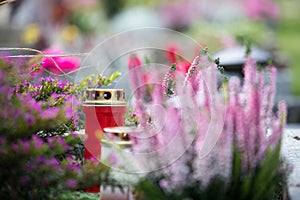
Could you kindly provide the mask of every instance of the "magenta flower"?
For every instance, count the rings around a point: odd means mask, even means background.
[[[42,112],[40,113],[40,117],[46,119],[44,118],[48,119],[52,119],[55,118],[58,114],[59,113],[59,109],[58,108],[50,107],[48,108]]]
[[[65,150],[69,150],[70,148],[70,147],[65,141],[62,137],[58,136],[57,141],[64,149]]]
[[[35,149],[41,149],[43,147],[44,143],[40,137],[36,135],[33,135],[32,138],[32,142]]]
[[[52,48],[45,49],[43,52],[46,56],[46,57],[42,59],[42,63],[41,65],[43,69],[46,69],[56,74],[62,74],[68,72],[70,72],[79,68],[80,64],[80,60],[76,57],[64,56],[62,55],[65,54],[60,47],[50,47]],[[58,56],[55,56],[55,54],[58,54]],[[51,55],[53,56],[48,56],[46,55]]]
[[[180,51],[178,47],[174,44],[171,44],[168,48],[166,53],[167,61],[168,59],[168,64],[171,65],[175,63],[176,65],[176,73],[183,73],[184,75],[188,72],[189,68],[191,65],[191,63],[187,61],[180,57]]]
[[[143,100],[144,99],[146,98],[146,86],[145,75],[142,70],[141,64],[142,66],[142,64],[140,60],[137,55],[131,55],[128,62],[129,76],[130,81],[134,95],[136,99],[136,106],[135,111],[137,118],[139,118],[141,124],[146,125],[148,120],[148,117],[145,112],[145,108]]]
[[[144,75],[141,68],[142,63],[141,62],[137,55],[133,55],[131,56],[130,56],[128,64],[129,73],[131,84],[135,93],[135,95],[138,99],[139,98],[142,96],[143,96],[143,92],[142,87],[144,87],[145,82],[144,81]]]

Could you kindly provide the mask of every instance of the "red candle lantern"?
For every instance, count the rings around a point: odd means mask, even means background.
[[[85,122],[85,133],[87,137],[85,141],[85,159],[90,160],[101,160],[101,134],[103,134],[103,130],[105,127],[120,126],[124,126],[124,116],[126,112],[126,103],[124,100],[125,94],[122,89],[87,89],[86,94],[87,98],[83,105],[83,111],[85,114],[86,119]],[[100,192],[100,186],[85,190],[88,192],[92,192],[96,193]]]

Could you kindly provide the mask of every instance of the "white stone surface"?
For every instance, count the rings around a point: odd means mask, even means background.
[[[290,197],[291,200],[298,200],[300,197],[300,139],[300,124],[296,125],[288,125],[285,131],[283,136],[282,147],[282,154],[285,158],[288,163],[292,166],[292,171],[289,177],[288,184],[288,189]]]

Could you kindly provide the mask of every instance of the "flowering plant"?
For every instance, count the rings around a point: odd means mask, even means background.
[[[218,82],[218,65],[210,59],[205,49],[194,60],[190,66],[186,77],[174,76],[174,64],[170,69],[163,84],[155,84],[152,96],[152,101],[147,103],[148,107],[141,103],[143,92],[137,90],[135,110],[139,124],[144,127],[143,137],[134,136],[133,152],[143,156],[138,157],[139,165],[147,175],[136,184],[137,195],[142,199],[273,199],[279,198],[286,185],[286,169],[280,155],[281,137],[285,125],[286,109],[285,103],[279,102],[277,114],[272,113],[275,90],[276,68],[269,66],[264,70],[258,70],[255,61],[249,57],[246,58],[243,85],[237,77],[225,78],[219,87]],[[137,85],[136,80],[131,81]]]
[[[24,60],[17,60],[16,62],[8,58],[0,58],[0,122],[0,167],[1,171],[0,178],[1,182],[0,191],[0,199],[58,199],[66,193],[71,191],[89,188],[95,185],[99,185],[101,180],[104,182],[113,180],[109,179],[108,170],[106,167],[91,161],[86,161],[82,164],[82,157],[79,161],[77,156],[73,154],[75,150],[80,152],[83,147],[81,138],[73,132],[78,129],[79,114],[78,109],[81,102],[81,93],[88,85],[84,79],[82,83],[76,85],[71,82],[66,82],[50,77],[42,78],[35,80],[29,74],[33,72]],[[109,84],[119,75],[116,75],[108,80],[104,79],[104,84]],[[95,83],[95,79],[90,80]]]

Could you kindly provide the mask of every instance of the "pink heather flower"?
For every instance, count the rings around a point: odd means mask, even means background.
[[[10,58],[10,54],[7,52],[0,52],[0,59],[4,60],[6,63],[11,64],[13,63],[13,60],[11,56]]]
[[[42,68],[46,69],[56,74],[60,74],[72,71],[78,69],[80,65],[80,60],[76,57],[72,56],[74,57],[68,56],[69,57],[63,56],[55,56],[55,54],[63,55],[64,54],[63,50],[59,47],[53,47],[43,50],[43,52],[46,56],[49,55],[54,55],[50,57],[46,57],[42,59]]]
[[[277,116],[277,120],[274,120],[273,118],[273,124],[274,122],[272,129],[272,133],[270,137],[269,138],[269,145],[272,146],[276,146],[278,143],[284,128],[285,128],[286,118],[287,108],[285,103],[283,102],[279,102],[277,108],[278,106]]]
[[[242,170],[247,173],[251,172],[264,160],[266,149],[275,147],[280,140],[285,122],[286,112],[286,107],[284,103],[279,103],[277,117],[272,112],[276,79],[276,69],[267,67],[269,81],[265,81],[264,71],[257,71],[256,61],[247,56],[244,68],[244,82],[235,77],[229,78],[228,89],[228,96],[225,100],[217,86],[217,66],[209,60],[207,54],[196,57],[186,76],[185,80],[176,79],[175,96],[167,100],[159,98],[155,87],[151,96],[155,95],[148,104],[150,112],[151,126],[145,126],[145,135],[156,133],[155,137],[142,140],[136,140],[133,145],[133,152],[146,152],[149,148],[155,155],[152,159],[150,170],[156,167],[152,165],[157,165],[156,169],[170,165],[162,170],[169,177],[159,183],[162,188],[167,184],[169,189],[186,183],[187,178],[191,180],[199,180],[205,186],[210,183],[212,177],[219,175],[225,178],[230,176],[232,168],[232,150],[235,146],[242,155]],[[185,164],[190,158],[194,158],[192,165],[195,170],[194,174],[189,174]],[[214,128],[222,124],[220,134],[216,141],[206,140],[218,134]],[[203,154],[208,146],[208,141],[211,146],[207,154]],[[193,80],[194,72],[198,72],[197,81]],[[137,106],[143,101],[136,99]],[[140,163],[147,163],[142,158]],[[225,118],[219,117],[226,114]],[[149,167],[144,164],[145,168]]]
[[[131,55],[129,59],[128,66],[129,70],[132,70],[133,69],[141,66],[141,62],[137,55],[133,54],[135,55]]]
[[[141,67],[141,62],[137,55],[131,55],[129,59],[128,65],[129,73],[129,77],[133,92],[134,92],[135,98],[136,100],[135,105],[135,109],[136,115],[139,120],[139,121],[142,126],[146,126],[147,125],[148,117],[145,106],[144,107],[144,102],[146,95],[146,86],[145,77]]]
[[[168,48],[167,49],[166,56],[168,60],[169,64],[176,63],[177,63],[177,59],[176,55],[177,57],[178,47],[177,48],[176,44],[170,44]]]
[[[176,73],[181,73],[185,75],[187,73],[188,73],[189,68],[191,65],[191,63],[187,61],[183,60],[184,61],[178,61],[176,67]]]
[[[226,125],[225,129],[228,133],[229,134],[234,132],[235,128],[239,130],[243,130],[243,112],[238,111],[242,111],[241,108],[241,104],[240,100],[239,95],[241,91],[240,86],[240,82],[239,78],[235,77],[231,77],[229,81],[229,100],[227,108],[226,117]],[[237,136],[236,141],[237,139],[239,144],[242,144],[243,138],[243,133],[238,133]],[[239,112],[238,116],[235,112]]]
[[[188,71],[190,66],[191,66],[191,63],[183,59],[182,59],[178,56],[177,56],[180,52],[179,53],[179,49],[175,44],[171,44],[167,49],[166,58],[167,56],[168,63],[169,65],[176,64],[176,73],[181,73],[185,75]]]
[[[272,66],[268,66],[266,69],[268,82],[267,83],[262,91],[264,95],[263,94],[262,104],[262,108],[261,119],[262,117],[261,123],[263,127],[268,127],[272,126],[273,117],[273,108],[275,95],[276,89],[276,78],[277,72],[276,68]]]
[[[269,19],[275,19],[279,17],[280,13],[280,11],[278,5],[272,0],[246,0],[244,5],[246,14],[251,18],[257,20],[266,18]]]
[[[193,60],[193,61],[190,67],[189,68],[188,73],[186,75],[185,82],[186,84],[190,82],[194,91],[198,91],[199,87],[199,68],[200,58],[202,57],[198,56]]]
[[[169,88],[173,86],[168,84],[170,84],[171,82],[171,85],[174,79],[173,78],[174,76],[173,75],[176,69],[176,65],[174,64],[172,64],[172,65],[168,70],[163,80],[162,84],[163,94],[167,94],[171,96],[174,94],[169,94],[168,90],[172,90],[172,88]],[[173,93],[175,92],[173,91],[172,91]]]
[[[132,87],[133,90],[136,97],[139,98],[144,97],[144,92],[142,89],[145,85],[144,79],[144,75],[141,68],[141,62],[137,55],[134,55],[130,56],[128,64],[129,74],[130,79]]]
[[[152,73],[150,77],[151,77],[150,83],[155,83],[154,88],[152,94],[152,99],[153,103],[158,105],[162,104],[163,100],[163,86],[157,83],[160,83],[159,77],[158,73],[154,73],[156,72]]]

